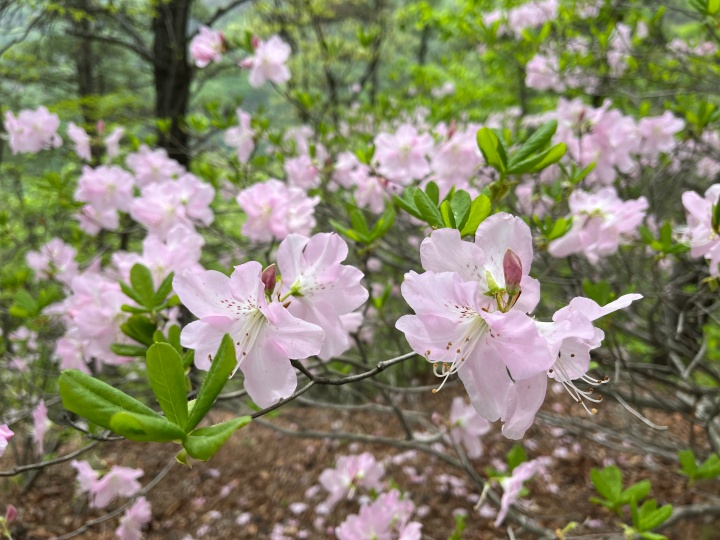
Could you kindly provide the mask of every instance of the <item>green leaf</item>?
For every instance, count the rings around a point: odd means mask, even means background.
[[[507,156],[501,141],[493,131],[486,127],[482,127],[477,134],[477,142],[487,164],[502,173],[506,172],[507,164]]]
[[[166,418],[175,425],[182,427],[187,426],[188,416],[187,395],[185,389],[185,377],[182,362],[182,358],[175,348],[168,343],[157,343],[149,348],[146,358],[148,376],[154,393]]]
[[[711,479],[720,476],[720,459],[717,454],[712,454],[697,470],[696,477],[700,479]]]
[[[422,216],[422,219],[428,223],[432,228],[443,228],[444,224],[439,210],[429,197],[424,191],[418,189],[415,191],[414,200],[416,206]]]
[[[491,203],[489,198],[486,195],[482,194],[474,199],[469,210],[467,219],[461,231],[461,236],[474,235],[479,226],[489,215],[491,211]]]
[[[707,10],[708,14],[712,15],[716,15],[720,10],[720,0],[707,0]]]
[[[419,189],[413,186],[408,186],[403,192],[402,197],[394,196],[395,202],[404,210],[418,219],[422,219],[422,215],[418,209],[415,205],[414,198],[414,194]]]
[[[184,446],[190,456],[198,460],[206,461],[212,457],[227,441],[234,432],[250,423],[253,419],[249,416],[245,416],[211,426],[198,429],[189,434],[185,441]]]
[[[651,484],[647,479],[634,484],[626,489],[622,492],[621,501],[624,504],[629,504],[631,500],[640,501],[648,496],[651,488]]]
[[[154,308],[155,307],[162,305],[166,298],[172,291],[172,287],[174,275],[174,272],[171,272],[161,283],[158,288],[153,297],[152,303]]]
[[[149,308],[153,308],[154,304],[153,300],[154,296],[154,288],[152,274],[148,268],[141,264],[137,263],[132,268],[130,272],[130,282],[134,291],[136,292],[141,301],[141,305]]]
[[[464,226],[470,214],[470,209],[472,202],[470,195],[465,190],[459,190],[454,194],[450,200],[450,204],[453,214],[456,227],[461,230]]]
[[[113,343],[111,346],[111,351],[120,356],[129,357],[144,357],[147,352],[147,348],[142,346],[128,345],[127,344]]]
[[[371,233],[371,237],[373,241],[383,237],[391,228],[396,218],[396,214],[393,206],[388,205],[384,213],[383,213],[375,224]]]
[[[168,341],[177,351],[181,356],[183,353],[183,349],[180,341],[181,329],[177,324],[174,324],[169,327],[168,332]]]
[[[165,442],[179,440],[184,440],[187,436],[181,428],[171,423],[166,419],[162,417],[150,416],[122,411],[113,415],[110,420],[110,429],[114,432],[130,440],[145,442]]]
[[[365,217],[362,211],[355,207],[349,207],[349,215],[353,229],[362,235],[367,236],[371,233],[370,232]]]
[[[644,531],[646,532],[641,532],[639,533],[642,538],[646,540],[668,540],[666,536],[658,533],[648,532],[650,531]]]
[[[673,511],[673,506],[670,504],[657,508],[657,503],[654,498],[646,501],[640,509],[640,516],[639,529],[642,531],[649,531],[659,526],[668,519],[669,519]]]
[[[543,124],[531,135],[517,152],[511,157],[508,168],[512,169],[514,165],[526,160],[540,151],[548,145],[556,131],[557,127],[557,121],[553,120]]]
[[[154,334],[156,330],[156,325],[147,317],[140,315],[132,315],[120,328],[125,334],[137,341],[145,345],[150,346],[154,343]]]
[[[527,460],[527,456],[525,451],[523,447],[519,444],[515,444],[507,454],[507,459],[508,469],[510,473],[519,465]]]
[[[425,188],[425,192],[434,205],[437,207],[439,202],[439,189],[436,183],[430,180]]]
[[[440,206],[440,211],[444,225],[448,228],[456,228],[456,224],[453,212],[452,211],[450,203],[444,200]]]
[[[622,474],[619,468],[615,466],[610,466],[603,469],[592,468],[590,475],[591,480],[597,492],[610,502],[617,503],[620,501],[622,490]]]
[[[558,218],[553,225],[553,226],[547,234],[548,242],[561,237],[570,229],[571,224],[571,220],[564,218]]]
[[[687,449],[678,453],[679,460],[683,469],[680,471],[691,479],[694,479],[698,468],[697,465],[695,455],[691,449]]]
[[[360,236],[357,232],[352,229],[348,229],[336,220],[330,219],[329,222],[332,227],[339,233],[344,236],[356,242],[361,242],[362,240]]]
[[[711,224],[713,231],[720,234],[720,204],[713,205],[713,210]]]
[[[223,338],[218,350],[212,361],[210,368],[200,389],[197,398],[185,428],[186,433],[192,431],[204,417],[210,409],[231,375],[237,366],[234,344],[230,335],[226,334]]]
[[[121,391],[95,378],[76,370],[64,370],[59,379],[59,388],[63,406],[68,410],[83,417],[92,422],[107,429],[111,429],[110,422],[113,415],[123,411],[160,418],[160,415],[145,405]]]
[[[567,147],[565,143],[559,143],[541,154],[542,158],[539,162],[535,163],[528,172],[534,173],[539,172],[551,165],[559,161],[565,154],[567,150]]]

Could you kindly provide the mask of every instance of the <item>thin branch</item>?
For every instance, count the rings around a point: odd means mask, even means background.
[[[0,477],[9,477],[18,475],[26,472],[45,468],[54,465],[60,464],[71,460],[81,455],[100,444],[101,441],[94,441],[84,447],[69,454],[50,460],[16,467],[10,470],[0,471]]]

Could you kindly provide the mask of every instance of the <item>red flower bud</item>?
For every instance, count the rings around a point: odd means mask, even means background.
[[[261,279],[264,285],[266,294],[271,295],[275,289],[276,283],[276,276],[277,270],[275,264],[271,264],[271,265],[264,269],[262,273]]]
[[[508,249],[505,254],[503,260],[503,270],[505,278],[506,289],[509,294],[513,294],[519,290],[522,277],[522,263],[518,255],[510,249]]]

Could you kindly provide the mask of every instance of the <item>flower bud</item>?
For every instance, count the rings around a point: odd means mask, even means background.
[[[265,293],[270,296],[274,291],[276,285],[277,271],[276,264],[272,264],[263,270],[261,278],[265,288]]]
[[[503,270],[505,278],[506,289],[509,294],[513,294],[519,290],[522,277],[522,263],[517,254],[510,249],[507,249],[503,258]]]
[[[17,515],[17,509],[11,503],[7,506],[5,518],[7,523],[11,523],[12,522],[16,519]]]

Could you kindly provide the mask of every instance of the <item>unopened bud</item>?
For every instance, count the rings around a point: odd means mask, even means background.
[[[274,291],[276,284],[277,273],[275,264],[272,264],[263,270],[262,274],[261,279],[264,285],[266,294],[271,295]]]
[[[257,49],[260,44],[260,40],[258,36],[256,35],[254,35],[251,40],[251,44],[253,48],[253,49]]]
[[[5,517],[7,523],[11,523],[12,522],[16,519],[17,515],[17,509],[11,504],[10,503],[7,507]]]
[[[98,120],[96,125],[96,129],[98,133],[98,134],[102,135],[104,133],[105,129],[105,124],[103,120]]]
[[[517,254],[510,249],[508,249],[505,253],[503,260],[503,270],[505,279],[506,289],[509,294],[513,294],[519,290],[522,277],[522,263]]]

